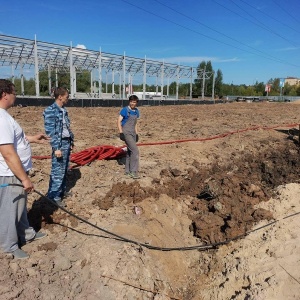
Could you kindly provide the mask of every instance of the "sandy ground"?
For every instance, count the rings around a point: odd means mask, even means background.
[[[67,209],[98,227],[135,242],[127,242],[89,225],[50,205],[46,199],[35,193],[29,195],[28,213],[31,225],[49,235],[45,238],[22,247],[31,255],[29,259],[22,261],[15,260],[9,255],[1,253],[0,284],[0,299],[156,299],[270,299],[299,299],[300,282],[299,179],[299,120],[300,106],[295,103],[231,103],[214,105],[141,107],[140,134],[140,181],[124,177],[123,160],[98,160],[84,167],[72,169],[68,176],[68,185],[74,195],[66,199]],[[98,145],[121,146],[116,127],[116,121],[120,108],[68,108],[76,141],[76,152]],[[28,134],[43,132],[42,107],[15,107],[9,110]],[[31,176],[37,190],[43,194],[47,191],[50,169],[50,160],[35,160]],[[33,155],[49,155],[51,150],[48,146],[32,145]],[[176,250],[166,251],[150,249],[138,243],[162,248],[180,248]],[[178,141],[170,144],[142,145],[157,142]]]

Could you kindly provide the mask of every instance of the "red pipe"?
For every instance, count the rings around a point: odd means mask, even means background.
[[[70,161],[74,163],[78,166],[83,166],[95,160],[111,159],[115,159],[123,157],[126,153],[126,146],[120,146],[116,147],[114,146],[104,145],[102,146],[95,146],[81,151],[76,153],[72,153],[70,157]],[[217,135],[211,137],[203,138],[190,139],[167,141],[162,142],[144,143],[140,143],[136,145],[140,146],[163,145],[177,143],[189,142],[198,141],[204,141],[211,140],[219,138],[223,138],[229,135],[249,131],[261,129],[266,130],[270,130],[281,127],[286,127],[291,128],[299,125],[299,123],[295,123],[293,124],[277,125],[269,127],[263,126],[257,126],[249,128],[238,130]],[[51,158],[51,156],[33,156],[32,158],[41,160]]]

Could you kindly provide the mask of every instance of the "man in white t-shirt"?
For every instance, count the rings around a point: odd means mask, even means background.
[[[9,81],[4,79],[0,79],[0,173],[0,248],[3,252],[12,253],[16,259],[22,259],[30,257],[26,252],[19,248],[19,246],[31,241],[43,238],[47,234],[39,232],[37,233],[29,224],[27,216],[27,193],[33,191],[34,187],[28,175],[29,171],[32,167],[30,142],[35,143],[47,143],[49,139],[46,135],[42,134],[31,136],[26,136],[20,126],[6,110],[13,106],[16,98],[16,94],[14,84]],[[17,186],[13,184],[22,185]]]

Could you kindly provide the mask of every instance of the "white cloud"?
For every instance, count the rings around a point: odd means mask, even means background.
[[[87,49],[85,45],[81,44],[76,44],[78,45],[74,48],[84,49]]]

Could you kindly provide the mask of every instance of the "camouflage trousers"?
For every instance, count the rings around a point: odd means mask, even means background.
[[[62,140],[62,145],[61,149],[62,153],[62,157],[57,158],[54,154],[54,150],[52,153],[52,165],[50,179],[48,192],[48,196],[50,199],[54,199],[56,201],[61,200],[66,190],[66,186],[67,180],[66,180],[69,163],[71,149],[71,145],[69,140]]]

